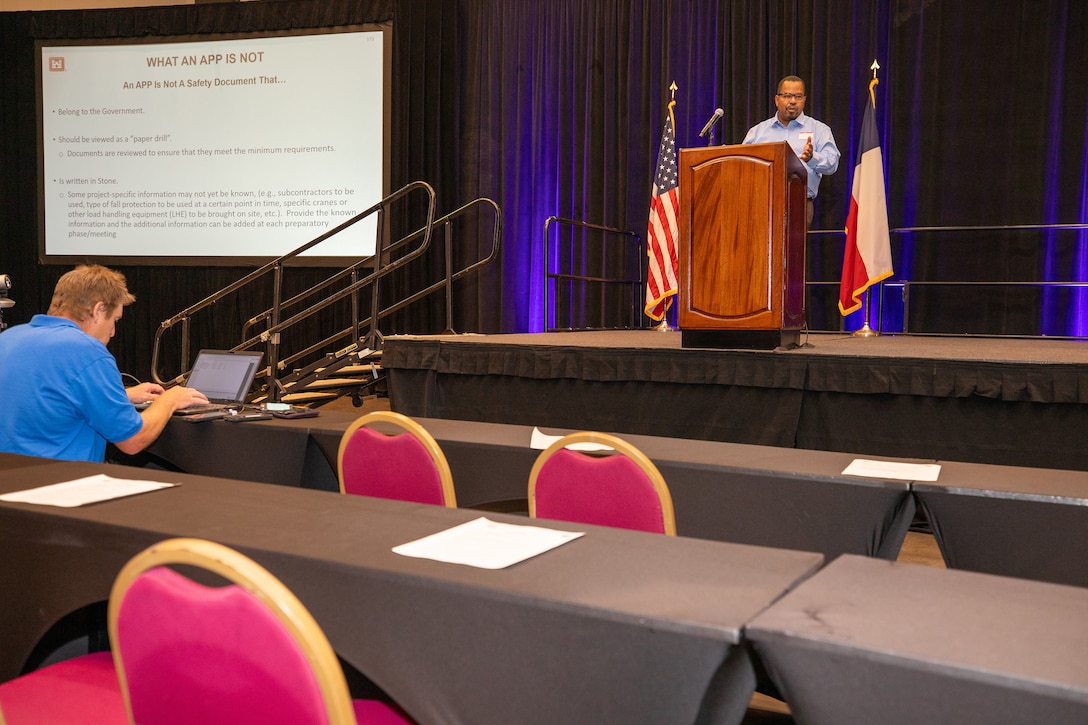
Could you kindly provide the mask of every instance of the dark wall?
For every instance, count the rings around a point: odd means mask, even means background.
[[[3,316],[8,324],[22,322],[47,309],[54,283],[70,267],[38,265],[34,47],[37,40],[185,35],[206,33],[330,27],[391,20],[392,4],[384,0],[372,2],[354,0],[350,2],[275,2],[103,10],[0,13],[0,63],[4,78],[0,94],[0,161],[4,172],[0,177],[0,271],[11,275],[14,285],[11,296],[18,303]],[[151,369],[151,341],[161,322],[250,272],[253,268],[119,266],[138,302],[127,308],[111,346],[122,370],[148,380]],[[194,319],[194,347],[230,347],[241,341],[242,322],[271,304],[271,279],[242,294],[230,297],[207,314]],[[287,291],[300,290],[323,278],[328,271],[301,269],[286,276]],[[182,371],[176,343],[165,347],[160,371],[168,375]],[[314,335],[325,335],[347,323],[340,313],[335,319],[322,318],[312,324]]]
[[[1088,5],[1076,0],[938,3],[930,0],[857,1],[597,0],[271,0],[172,7],[0,14],[0,269],[14,278],[18,306],[4,316],[14,324],[45,308],[59,269],[37,265],[34,85],[34,39],[113,38],[339,25],[392,19],[394,27],[391,171],[393,188],[421,179],[436,188],[441,214],[481,195],[495,199],[503,210],[505,252],[499,265],[457,287],[454,327],[462,331],[514,331],[540,329],[543,293],[542,227],[547,216],[557,215],[644,232],[653,166],[671,83],[675,80],[678,145],[702,145],[697,132],[716,106],[725,110],[717,141],[738,143],[749,126],[771,115],[775,81],[794,72],[809,82],[807,112],[831,125],[844,156],[839,171],[822,185],[814,228],[833,231],[809,239],[809,280],[837,280],[858,127],[873,58],[881,63],[877,116],[884,148],[891,227],[902,229],[1084,223],[1087,215],[1088,105],[1079,95],[1088,74]],[[1080,280],[1088,270],[1084,230],[922,230],[892,233],[896,276],[916,281]],[[1071,293],[1041,294],[1035,287],[913,288],[910,328],[950,332],[1068,334],[1080,318],[1081,300]],[[126,315],[113,347],[123,368],[145,377],[149,368],[150,339],[159,322],[246,272],[238,269],[125,267],[138,302]],[[427,333],[443,329],[445,308],[435,297],[394,316],[382,331]],[[231,335],[241,319],[267,304],[257,294],[217,313],[212,335]],[[812,327],[832,330],[838,325],[834,288],[809,304]],[[434,255],[392,285],[399,293],[434,275],[440,260]],[[467,256],[487,244],[470,237],[458,242]],[[607,262],[613,251],[594,253]]]

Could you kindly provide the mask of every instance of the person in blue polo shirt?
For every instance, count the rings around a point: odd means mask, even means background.
[[[0,334],[0,400],[4,401],[0,423],[0,451],[66,460],[104,461],[107,440],[127,455],[140,452],[156,439],[175,410],[208,401],[202,393],[179,385],[166,390],[157,384],[144,383],[125,389],[114,356],[106,349],[125,307],[135,301],[122,274],[98,265],[84,265],[65,273],[56,285],[48,314],[36,314],[29,323],[14,326]],[[149,403],[148,407],[140,413],[133,404]]]
[[[786,141],[806,166],[808,174],[807,194],[808,202],[808,222],[811,223],[813,214],[813,201],[817,195],[822,176],[835,173],[838,167],[840,153],[829,126],[804,114],[806,95],[804,83],[798,76],[787,76],[779,82],[775,99],[777,113],[770,118],[752,127],[743,140],[744,144]]]

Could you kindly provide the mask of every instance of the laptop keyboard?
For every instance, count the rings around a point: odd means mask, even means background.
[[[195,415],[210,412],[237,409],[242,407],[237,404],[221,404],[210,403],[206,404],[198,404],[174,411],[174,415],[184,416],[189,415]]]

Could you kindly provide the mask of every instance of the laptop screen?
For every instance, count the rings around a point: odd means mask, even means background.
[[[263,352],[245,351],[236,352],[211,350],[201,350],[198,355],[185,385],[203,393],[212,403],[243,403],[263,357]]]

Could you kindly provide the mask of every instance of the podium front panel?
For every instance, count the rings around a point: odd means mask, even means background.
[[[788,145],[784,142],[680,150],[679,280],[678,323],[681,330],[767,330],[800,329],[804,324],[804,308],[805,167]]]
[[[739,156],[722,156],[692,167],[693,184],[690,202],[693,217],[706,222],[692,225],[690,263],[692,268],[690,306],[692,312],[721,320],[750,320],[771,314],[772,298],[771,230],[768,225],[772,210],[772,164],[763,159]]]

